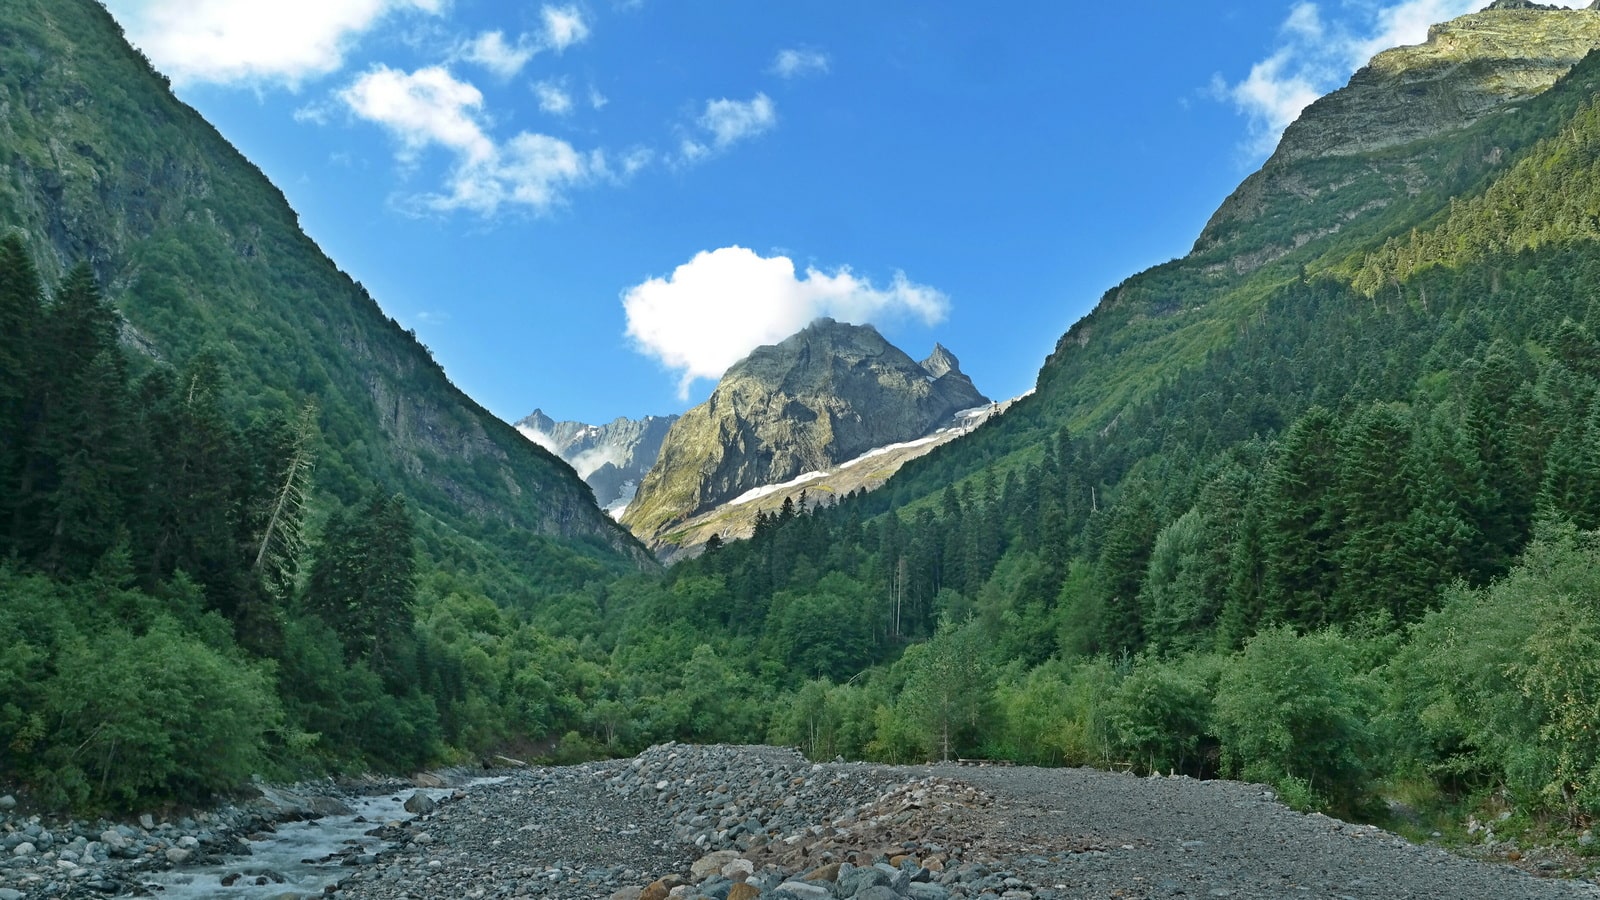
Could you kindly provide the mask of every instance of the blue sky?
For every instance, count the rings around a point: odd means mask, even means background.
[[[457,385],[509,421],[534,410],[590,422],[680,411],[704,399],[727,364],[821,315],[872,323],[914,357],[942,341],[985,392],[998,399],[1027,391],[1056,339],[1109,288],[1136,271],[1185,253],[1212,211],[1268,154],[1277,135],[1308,100],[1339,85],[1378,48],[1423,40],[1427,24],[1486,6],[1486,0],[1217,0],[1211,3],[995,4],[886,0],[784,4],[698,0],[274,0],[106,0],[132,39],[212,123],[284,191],[312,238],[433,351]]]

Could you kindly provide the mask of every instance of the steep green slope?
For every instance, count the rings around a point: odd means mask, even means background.
[[[1587,821],[1600,810],[1600,768],[1595,571],[1600,558],[1600,119],[1593,61],[1525,109],[1536,138],[1431,216],[1396,224],[1395,238],[1313,250],[1293,277],[1258,283],[1252,314],[1196,364],[1156,371],[1135,339],[1137,319],[1068,350],[1105,368],[1082,373],[1096,388],[1128,386],[1099,428],[1035,421],[1033,436],[1008,423],[945,454],[977,474],[884,516],[867,516],[872,497],[813,514],[787,511],[758,524],[754,536],[673,567],[671,589],[651,602],[656,617],[687,624],[696,636],[725,633],[728,653],[749,653],[748,670],[790,690],[773,705],[772,733],[826,757],[838,752],[906,760],[942,753],[1267,780],[1292,804],[1381,818],[1384,799],[1424,806],[1423,833],[1507,807],[1539,829]],[[1040,392],[1091,421],[1099,396],[1059,383]],[[1092,355],[1099,341],[1123,341],[1117,358]],[[919,477],[955,471],[936,455]]]
[[[1002,474],[1039,460],[1039,445],[1063,425],[1077,432],[1112,427],[1131,405],[1194,370],[1213,354],[1246,340],[1274,296],[1320,271],[1352,276],[1370,250],[1447,212],[1452,198],[1481,190],[1541,138],[1555,133],[1600,86],[1600,60],[1575,63],[1600,44],[1600,11],[1504,9],[1473,14],[1434,28],[1429,45],[1382,53],[1345,88],[1314,103],[1288,131],[1277,153],[1221,206],[1188,256],[1139,273],[1107,293],[1093,311],[1069,330],[1041,369],[1036,394],[1020,402],[997,424],[910,465],[868,502],[875,511],[929,499],[949,484],[992,469]]]
[[[0,225],[22,229],[48,280],[78,261],[87,261],[128,323],[123,339],[159,359],[181,365],[204,347],[216,351],[236,390],[255,409],[290,411],[314,397],[322,410],[317,490],[323,502],[353,503],[374,481],[410,496],[424,518],[422,535],[432,555],[481,572],[510,595],[537,596],[545,581],[559,586],[645,563],[641,547],[596,508],[589,490],[563,462],[531,444],[456,389],[427,351],[307,238],[280,192],[195,112],[174,98],[162,78],[124,40],[110,15],[93,0],[3,0],[0,4]]]

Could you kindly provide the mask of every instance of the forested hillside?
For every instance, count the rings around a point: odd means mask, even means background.
[[[1358,156],[1294,161],[1344,185],[1344,195],[1303,202],[1305,221],[1330,216],[1325,201],[1365,210],[1338,228],[1245,272],[1208,249],[1129,280],[1065,337],[1041,375],[1039,392],[991,426],[920,461],[880,492],[819,513],[786,512],[764,522],[755,537],[674,567],[663,591],[637,607],[617,651],[706,640],[697,656],[734,662],[728,693],[693,736],[729,737],[738,713],[779,691],[768,734],[812,751],[902,760],[965,754],[1271,780],[1299,804],[1358,812],[1397,792],[1426,803],[1494,797],[1524,813],[1584,817],[1600,811],[1600,761],[1590,734],[1600,715],[1600,681],[1593,676],[1600,524],[1600,249],[1594,226],[1600,60],[1589,58],[1554,88],[1516,110],[1434,138]],[[1437,165],[1432,177],[1372,208],[1362,198],[1422,159]],[[1282,214],[1252,225],[1264,239],[1300,228]]]
[[[480,571],[501,600],[528,606],[549,591],[648,563],[642,548],[596,508],[589,490],[564,463],[529,442],[456,389],[424,348],[308,239],[281,193],[199,115],[173,97],[163,78],[125,41],[112,17],[94,0],[4,0],[0,42],[0,225],[21,235],[48,282],[85,263],[122,317],[122,339],[146,356],[181,369],[206,354],[225,375],[230,399],[253,410],[292,416],[314,399],[319,436],[314,505],[356,504],[374,483],[405,493],[419,514],[419,533],[429,555],[461,570]]]
[[[0,520],[0,776],[43,804],[104,808],[199,797],[251,773],[408,766],[503,748],[560,760],[626,752],[665,739],[794,743],[810,753],[903,761],[969,755],[1269,780],[1295,805],[1377,815],[1395,797],[1425,810],[1481,807],[1576,825],[1600,811],[1600,409],[1600,58],[1587,58],[1551,89],[1400,143],[1371,140],[1349,154],[1283,153],[1225,204],[1191,255],[1129,279],[1062,338],[1033,395],[981,430],[913,463],[879,492],[813,511],[800,501],[758,521],[752,540],[720,544],[664,573],[636,568],[637,548],[604,523],[574,475],[459,396],[421,349],[309,245],[271,189],[168,93],[127,88],[155,79],[94,4],[11,1],[0,35],[7,238],[0,250],[0,465],[8,487]],[[1496,39],[1568,11],[1493,10]],[[1322,110],[1350,111],[1335,94],[1295,125],[1304,148]],[[1375,67],[1360,85],[1366,97],[1384,86]]]

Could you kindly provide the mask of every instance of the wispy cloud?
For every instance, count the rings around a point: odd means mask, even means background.
[[[703,134],[683,139],[680,145],[680,155],[683,162],[697,162],[742,141],[761,135],[777,125],[776,105],[765,93],[759,93],[747,102],[723,98],[707,101],[704,110],[695,123]]]
[[[403,165],[416,166],[425,150],[439,148],[452,156],[452,167],[445,190],[413,198],[419,208],[439,212],[466,210],[489,216],[508,205],[543,212],[561,203],[569,190],[612,176],[601,151],[581,152],[565,141],[546,135],[524,131],[502,142],[490,137],[483,118],[483,95],[473,84],[456,79],[446,68],[435,66],[409,73],[379,65],[338,94],[338,99],[356,116],[384,127],[399,143],[397,154]]]
[[[574,108],[574,102],[572,97],[559,82],[548,80],[543,80],[533,84],[532,88],[538,100],[541,111],[554,115],[563,116],[570,114]]]
[[[507,41],[503,32],[497,30],[485,32],[463,44],[458,51],[459,58],[480,65],[502,78],[508,79],[520,72],[538,51],[539,47],[524,34],[514,44]]]
[[[830,67],[830,58],[825,54],[816,50],[791,48],[779,51],[770,67],[771,72],[786,79],[815,74],[826,74]]]
[[[1353,9],[1355,15],[1332,20],[1318,3],[1305,0],[1296,4],[1279,29],[1279,45],[1270,55],[1255,64],[1246,77],[1234,83],[1217,74],[1212,81],[1211,92],[1216,98],[1233,104],[1248,120],[1247,151],[1256,157],[1270,154],[1284,130],[1312,101],[1343,84],[1351,74],[1377,53],[1396,46],[1420,43],[1426,39],[1429,26],[1485,7],[1489,0],[1410,0],[1384,5],[1369,3],[1341,5],[1340,10]],[[1569,0],[1557,5],[1574,6],[1582,4]]]
[[[351,47],[390,14],[402,12],[442,13],[447,0],[276,0],[272,3],[231,0],[107,0],[106,4],[136,46],[143,50],[158,68],[180,85],[200,83],[261,85],[274,84],[297,90],[302,83],[340,70]]]
[[[831,273],[810,267],[800,276],[792,260],[784,256],[764,257],[744,247],[732,246],[698,254],[665,278],[653,278],[627,289],[622,295],[628,334],[639,351],[660,361],[665,367],[680,374],[679,393],[684,399],[695,379],[720,377],[727,368],[757,347],[784,339],[821,315],[857,323],[908,315],[930,324],[942,320],[949,310],[949,297],[934,288],[913,283],[898,271],[883,289],[841,267]]]
[[[568,5],[559,7],[547,5],[541,8],[541,16],[544,27],[544,40],[547,46],[559,52],[587,39],[590,33],[590,28],[582,13],[577,6]]]
[[[519,73],[535,55],[544,51],[561,52],[588,39],[592,30],[579,7],[544,5],[540,11],[541,28],[536,32],[524,33],[511,40],[500,30],[482,32],[476,37],[461,43],[456,49],[454,58],[480,65],[503,79],[508,79]]]

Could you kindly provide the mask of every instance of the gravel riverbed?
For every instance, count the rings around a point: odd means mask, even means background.
[[[415,818],[377,823],[344,862],[347,873],[324,892],[354,900],[521,900],[663,900],[674,897],[720,900],[1062,900],[1066,898],[1507,898],[1600,898],[1600,886],[1588,881],[1536,876],[1507,864],[1466,859],[1435,847],[1416,846],[1382,830],[1288,810],[1264,786],[1180,778],[1145,778],[1079,769],[972,766],[896,767],[855,763],[812,764],[793,751],[767,747],[686,746],[667,744],[628,760],[514,770],[504,780],[456,792],[439,805],[417,802]],[[192,859],[172,849],[213,857],[234,848],[242,834],[221,824],[242,814],[225,810],[210,814],[213,841],[184,848],[184,826],[130,827],[129,847],[101,862],[83,833],[60,845],[50,861],[7,852],[13,865],[0,868],[0,900],[126,895],[144,892],[125,867],[185,867]],[[28,832],[7,822],[7,839]],[[313,896],[286,890],[273,900]]]
[[[342,882],[340,894],[353,898],[549,898],[553,900],[659,900],[668,896],[717,900],[824,899],[896,900],[1211,897],[1258,898],[1600,898],[1600,886],[1581,881],[1536,877],[1508,865],[1468,860],[1373,828],[1291,811],[1262,786],[1023,767],[895,767],[853,763],[811,764],[792,751],[764,748],[665,746],[628,761],[527,770],[409,823],[415,837],[392,856]]]

